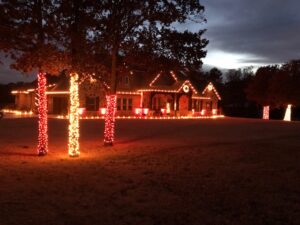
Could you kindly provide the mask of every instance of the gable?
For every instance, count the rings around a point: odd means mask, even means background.
[[[215,94],[219,101],[220,99],[221,101],[221,97],[215,87],[212,83],[213,82],[209,82],[204,89],[202,93],[203,95],[206,94],[211,93]]]
[[[171,86],[175,84],[178,81],[176,76],[173,71],[169,71],[171,72],[161,72],[155,76],[155,78],[151,81],[149,85],[150,87],[161,86]]]

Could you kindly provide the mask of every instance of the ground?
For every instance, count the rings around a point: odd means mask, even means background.
[[[103,120],[85,120],[80,122],[81,128],[80,132],[81,156],[77,158],[68,158],[67,153],[67,120],[49,119],[50,138],[49,155],[42,157],[36,157],[37,118],[19,119],[0,119],[0,225],[86,225],[101,224],[124,225],[128,224],[139,225],[196,225],[200,224],[223,225],[268,224],[273,225],[300,224],[300,123],[294,122],[269,121],[240,119],[196,120],[152,120],[118,120],[116,143],[114,147],[102,147]]]

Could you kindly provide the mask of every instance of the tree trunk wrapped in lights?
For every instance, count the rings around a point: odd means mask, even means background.
[[[38,87],[37,91],[38,97],[38,148],[37,146],[38,155],[41,156],[46,155],[48,151],[48,134],[47,113],[47,106],[46,85],[47,83],[46,78],[46,74],[42,72],[39,72],[37,78],[38,76]]]
[[[115,95],[107,95],[106,98],[106,105],[107,103],[106,110],[105,119],[104,138],[104,145],[109,146],[113,145],[114,140],[115,124],[115,118],[116,106],[116,102],[117,96]]]
[[[293,105],[289,104],[287,105],[289,106],[287,106],[284,118],[284,121],[291,121],[291,106]]]
[[[269,120],[269,116],[270,106],[264,106],[263,109],[263,119],[265,120]]]
[[[80,153],[79,148],[79,114],[78,110],[79,106],[79,96],[78,91],[79,87],[78,82],[78,74],[76,73],[71,73],[70,76],[70,102],[69,123],[69,139],[68,148],[69,156],[74,157],[79,156]]]

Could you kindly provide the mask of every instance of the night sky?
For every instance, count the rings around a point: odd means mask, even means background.
[[[286,62],[292,59],[300,59],[300,0],[202,0],[202,4],[207,8],[205,14],[208,22],[200,25],[201,29],[206,28],[205,38],[209,39],[210,43],[207,48],[208,52],[207,57],[203,60],[205,64],[227,69],[234,68],[238,68],[251,65],[256,66]],[[8,65],[0,65],[0,83],[20,81],[31,81],[35,76],[24,76],[17,72],[10,70]],[[179,29],[186,29],[197,30],[199,25],[190,23]]]

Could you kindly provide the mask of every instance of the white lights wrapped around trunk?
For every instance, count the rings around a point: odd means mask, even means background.
[[[69,136],[68,151],[70,156],[73,157],[79,156],[80,153],[79,148],[79,99],[78,88],[79,90],[78,83],[78,74],[76,73],[71,73],[70,76],[70,102],[69,123]]]

